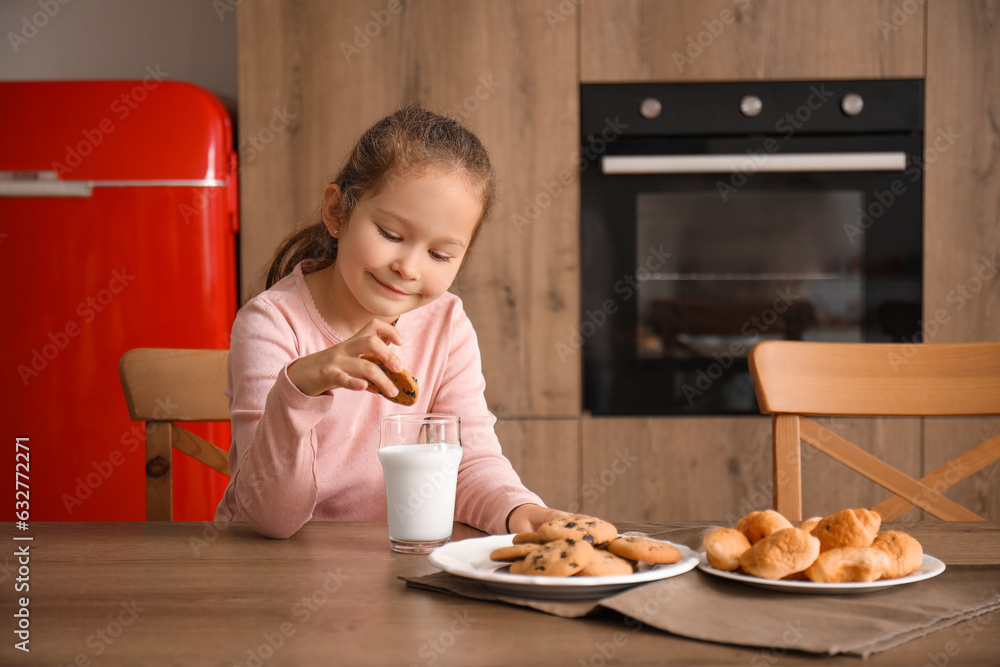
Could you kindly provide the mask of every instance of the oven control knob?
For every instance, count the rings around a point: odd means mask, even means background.
[[[745,116],[751,118],[758,116],[761,112],[763,108],[762,100],[757,95],[745,95],[740,102],[740,112]]]
[[[862,97],[855,93],[848,93],[843,98],[841,102],[842,112],[849,116],[855,116],[861,113],[864,106],[864,102]]]
[[[643,118],[651,120],[659,117],[662,111],[662,103],[656,98],[649,97],[642,100],[639,107],[639,113]]]

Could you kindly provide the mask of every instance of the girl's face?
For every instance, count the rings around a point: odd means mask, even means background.
[[[375,317],[392,323],[400,315],[430,302],[442,295],[453,283],[483,212],[482,203],[464,176],[458,174],[429,169],[410,176],[391,176],[376,194],[363,196],[355,206],[346,225],[334,218],[326,222],[331,231],[338,229],[338,250],[335,264],[333,293],[336,309],[355,331]],[[332,217],[330,207],[339,212],[340,191],[336,186],[328,186],[324,204],[324,218]]]

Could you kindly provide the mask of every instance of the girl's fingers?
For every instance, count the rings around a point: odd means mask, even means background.
[[[386,367],[395,372],[399,372],[403,370],[402,360],[389,348],[389,344],[402,345],[402,337],[395,327],[379,320],[372,320],[353,337],[344,343],[349,349],[351,355],[360,357],[366,354],[371,354],[378,358]]]
[[[400,333],[396,327],[381,320],[373,319],[354,336],[357,337],[364,337],[373,334],[385,343],[390,344],[401,345],[403,341]]]
[[[364,365],[364,375],[363,377],[375,384],[386,396],[393,397],[398,394],[398,388],[390,381],[388,377],[379,366],[379,365],[367,359],[362,358],[358,360]],[[361,389],[367,388],[367,385]]]

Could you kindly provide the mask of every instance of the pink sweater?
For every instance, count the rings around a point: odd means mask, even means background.
[[[417,404],[405,408],[368,391],[335,390],[313,398],[301,393],[289,379],[286,371],[290,362],[343,341],[320,316],[304,278],[302,263],[270,289],[249,301],[238,313],[233,329],[228,371],[233,440],[228,459],[233,476],[218,507],[217,520],[246,520],[264,536],[287,538],[309,520],[386,520],[387,512],[381,466],[377,457],[380,418],[396,412],[442,412],[461,416],[463,455],[458,477],[455,519],[496,535],[507,532],[505,521],[510,511],[523,503],[544,503],[525,488],[503,454],[493,430],[495,418],[489,411],[484,396],[485,385],[476,335],[458,297],[448,293],[431,303],[401,316],[397,323],[405,344],[394,350],[420,385]]]

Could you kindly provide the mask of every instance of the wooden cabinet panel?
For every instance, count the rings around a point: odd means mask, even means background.
[[[710,520],[732,522],[749,512],[773,507],[770,417],[644,419],[640,418],[598,418],[582,420],[582,511],[611,519],[630,518],[656,520]],[[848,507],[871,506],[889,495],[885,490],[807,445],[803,445],[803,515],[823,515]],[[920,475],[922,436],[920,420],[911,418],[820,420],[828,428],[911,475]]]
[[[238,134],[240,210],[240,295],[243,302],[262,290],[269,263],[280,241],[295,227],[302,223],[310,210],[319,211],[324,181],[308,175],[302,156],[309,146],[304,133],[299,130],[303,115],[300,57],[294,46],[299,40],[299,26],[285,4],[271,2],[240,6],[237,11],[238,67],[238,114],[236,125]],[[267,125],[277,112],[290,121],[279,133]]]
[[[261,273],[280,238],[318,212],[323,187],[334,177],[343,156],[365,128],[403,102],[416,101],[463,121],[478,134],[491,152],[500,181],[501,202],[492,222],[485,227],[455,286],[477,328],[492,409],[500,416],[577,417],[580,410],[580,353],[572,345],[556,350],[560,341],[571,343],[579,312],[577,126],[577,31],[571,28],[553,29],[546,12],[558,12],[558,1],[523,0],[497,3],[432,0],[413,2],[374,0],[367,2],[287,2],[249,3],[239,6],[240,134],[244,142],[263,132],[269,139],[242,167],[242,241],[243,293],[249,295],[262,289]],[[294,122],[281,133],[268,128],[275,111],[287,108]]]
[[[576,419],[566,420],[535,420],[503,419],[498,421],[495,429],[504,451],[526,487],[538,494],[548,506],[571,511],[580,511],[581,506],[580,465],[580,421]]]
[[[925,159],[925,212],[924,341],[930,343],[1000,341],[1000,255],[1000,110],[995,102],[1000,96],[1000,1],[932,0],[928,4]],[[927,448],[925,469],[929,471],[1000,430],[998,419],[958,420],[927,419],[925,424]],[[947,496],[989,519],[1000,520],[1000,464],[996,463],[946,492]]]
[[[976,2],[969,0],[929,2],[928,59],[924,169],[925,191],[925,342],[1000,341],[1000,256],[1000,119],[997,103],[1000,89],[1000,2]]]
[[[924,77],[924,3],[889,0],[701,0],[591,0],[581,6],[581,79],[584,83],[617,82],[729,81],[734,80],[915,78]]]

